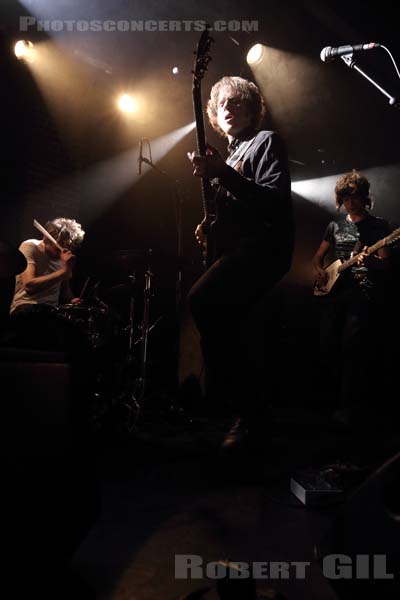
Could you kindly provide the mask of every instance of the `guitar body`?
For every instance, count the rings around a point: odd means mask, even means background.
[[[218,258],[217,239],[216,224],[215,220],[210,221],[212,222],[206,224],[203,220],[203,230],[206,234],[206,240],[203,245],[203,251],[204,265],[207,270]]]
[[[340,275],[340,268],[342,265],[342,260],[338,259],[325,268],[326,282],[321,286],[315,281],[314,288],[314,292],[313,292],[315,296],[323,296],[328,294],[332,289]]]
[[[203,229],[206,233],[206,242],[203,249],[204,263],[207,269],[228,249],[227,244],[232,245],[232,232],[225,227],[219,218],[219,204],[225,197],[225,192],[220,186],[217,188],[212,187],[210,196],[209,209],[205,216],[202,223]]]
[[[356,264],[360,255],[360,252],[344,262],[339,259],[335,261],[325,268],[326,281],[323,285],[319,285],[316,281],[313,289],[314,296],[323,296],[328,294],[331,290],[342,272]],[[397,228],[391,233],[363,251],[366,255],[371,255],[381,248],[389,245],[400,239],[400,228]]]

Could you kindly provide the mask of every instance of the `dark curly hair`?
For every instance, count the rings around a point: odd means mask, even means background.
[[[260,127],[266,112],[264,100],[258,88],[254,83],[237,76],[225,76],[213,85],[207,105],[207,114],[211,125],[215,131],[226,137],[226,135],[218,125],[217,120],[219,94],[222,89],[228,89],[237,97],[246,102],[252,116],[251,126],[257,131]]]
[[[336,208],[338,212],[344,203],[344,199],[353,196],[358,196],[364,205],[364,208],[371,208],[372,204],[372,201],[369,194],[370,184],[366,177],[354,169],[352,171],[343,175],[337,180],[335,188],[336,202]]]

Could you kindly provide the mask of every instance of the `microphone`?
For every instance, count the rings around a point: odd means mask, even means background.
[[[141,170],[143,160],[142,147],[142,139],[140,139],[139,144],[139,156],[137,160],[137,175],[140,177],[142,168]]]
[[[361,44],[338,46],[340,47],[330,47],[330,46],[323,48],[320,54],[320,57],[323,62],[328,62],[336,59],[342,56],[349,55],[355,52],[373,49],[381,46],[381,44],[372,42],[370,43]]]

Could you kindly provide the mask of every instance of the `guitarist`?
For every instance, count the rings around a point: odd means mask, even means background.
[[[192,288],[189,294],[190,308],[201,337],[202,348],[206,369],[207,393],[209,401],[227,403],[238,416],[222,447],[227,450],[247,443],[254,432],[252,439],[265,436],[263,417],[268,399],[261,391],[265,369],[262,352],[263,342],[263,299],[290,268],[293,245],[293,224],[290,177],[284,145],[276,133],[261,128],[265,113],[264,101],[256,85],[239,77],[224,77],[212,87],[207,107],[207,113],[212,127],[228,141],[228,157],[225,162],[219,152],[209,144],[205,157],[189,153],[194,176],[208,179],[219,186],[215,204],[216,220],[210,232],[204,230],[203,223],[197,226],[195,236],[201,245],[206,237],[214,239],[215,254],[213,263]]]
[[[331,383],[336,381],[341,400],[340,414],[348,421],[354,414],[354,408],[366,400],[368,392],[372,390],[371,373],[376,370],[378,358],[374,356],[374,370],[365,358],[367,350],[382,341],[382,324],[385,313],[387,287],[391,277],[390,250],[384,246],[374,254],[368,256],[365,250],[369,246],[388,235],[391,230],[388,222],[381,218],[371,215],[370,183],[365,176],[354,170],[338,178],[335,189],[337,212],[343,206],[347,214],[340,220],[329,223],[322,241],[313,258],[313,263],[318,285],[323,286],[325,281],[324,260],[330,253],[333,260],[348,260],[353,253],[361,253],[354,266],[343,272],[329,294],[318,301],[321,306],[320,337],[322,355],[326,363],[325,380]],[[327,377],[331,369],[333,378]],[[328,387],[327,392],[335,392]]]

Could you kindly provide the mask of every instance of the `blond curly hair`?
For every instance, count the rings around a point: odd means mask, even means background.
[[[266,112],[265,104],[262,96],[258,88],[254,83],[237,76],[225,76],[213,85],[207,105],[207,113],[210,123],[214,130],[218,132],[222,136],[226,137],[226,133],[220,128],[217,121],[218,107],[218,101],[221,90],[226,89],[230,91],[242,101],[246,103],[252,116],[251,126],[255,131],[260,128]]]
[[[63,247],[70,244],[73,249],[78,248],[82,243],[84,238],[85,232],[82,228],[80,223],[73,219],[64,218],[60,217],[46,223],[46,229],[56,240]]]

